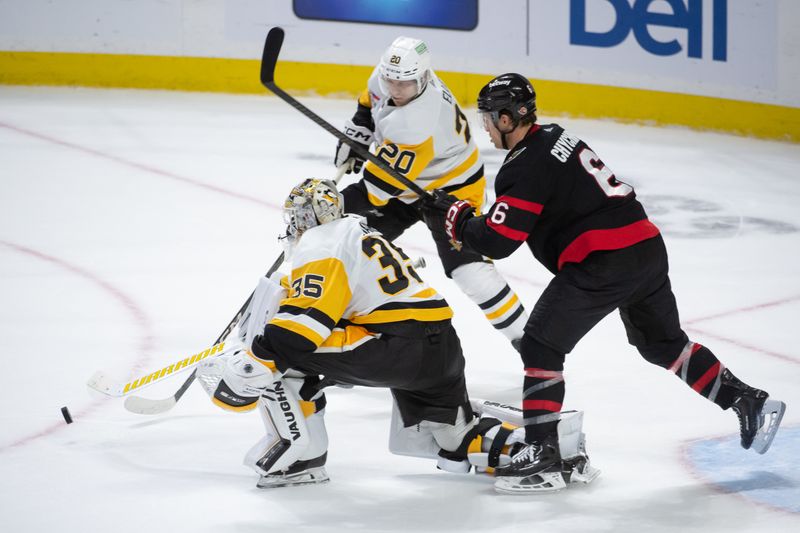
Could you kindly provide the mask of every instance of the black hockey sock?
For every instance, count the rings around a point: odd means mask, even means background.
[[[683,350],[667,369],[673,372],[695,391],[718,405],[723,409],[729,408],[736,394],[736,389],[722,380],[722,375],[725,369],[723,365],[709,349],[699,344],[688,341]]]
[[[563,366],[564,356],[525,334],[521,345],[522,357],[525,364],[525,373],[522,404],[527,442],[541,441],[548,437],[556,434],[556,429],[565,393],[565,386],[563,376]]]

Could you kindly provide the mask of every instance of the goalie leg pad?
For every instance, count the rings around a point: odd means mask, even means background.
[[[320,390],[312,388],[302,388],[306,380],[301,378],[283,377],[264,393],[259,401],[259,410],[267,434],[246,454],[244,463],[262,476],[258,486],[262,488],[324,482],[328,479],[323,467],[325,462],[328,440],[324,420],[325,396]],[[304,400],[300,395],[303,390],[309,393],[309,400]]]
[[[459,448],[466,437],[470,434],[477,423],[477,418],[470,413],[466,414],[463,408],[459,409],[455,424],[447,424],[438,422],[424,421],[407,428],[404,424],[397,403],[393,401],[389,446],[390,452],[397,455],[402,455],[437,460],[437,468],[456,473],[467,473],[470,469],[470,465],[466,458],[466,452],[458,453]]]

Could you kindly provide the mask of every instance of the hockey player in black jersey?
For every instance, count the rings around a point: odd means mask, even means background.
[[[513,73],[496,77],[480,90],[477,109],[495,147],[509,150],[496,178],[496,201],[486,213],[478,217],[470,204],[438,190],[424,205],[426,220],[432,226],[443,226],[451,239],[493,259],[505,258],[526,242],[535,258],[555,275],[530,313],[520,349],[525,368],[522,404],[528,445],[521,449],[506,468],[498,468],[497,489],[509,492],[532,492],[560,484],[561,461],[555,428],[566,391],[562,371],[566,354],[605,316],[618,308],[630,342],[646,360],[675,373],[691,388],[724,409],[733,408],[740,420],[741,446],[764,454],[772,442],[786,405],[768,398],[768,394],[737,379],[708,348],[690,340],[681,328],[675,299],[670,286],[666,249],[658,228],[649,220],[631,185],[621,182],[588,145],[556,124],[537,124],[535,92],[527,78]]]

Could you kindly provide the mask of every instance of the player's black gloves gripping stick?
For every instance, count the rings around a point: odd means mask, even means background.
[[[441,190],[437,189],[430,195],[423,197],[421,204],[421,208],[425,222],[432,231],[440,231],[444,230],[451,242],[461,243],[461,231],[465,222],[474,216],[475,210],[468,202],[459,199]]]

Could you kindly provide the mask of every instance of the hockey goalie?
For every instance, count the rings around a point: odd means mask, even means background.
[[[367,225],[363,217],[343,214],[343,199],[332,180],[307,179],[293,188],[284,205],[286,255],[291,261],[291,275],[261,278],[250,305],[238,326],[239,343],[221,355],[202,362],[197,376],[216,405],[235,412],[258,410],[267,432],[247,453],[244,462],[259,474],[258,487],[269,488],[321,483],[329,480],[325,467],[328,443],[324,420],[326,399],[323,388],[329,385],[389,388],[394,399],[389,450],[395,454],[432,458],[442,470],[465,473],[473,470],[490,474],[510,461],[511,454],[525,443],[520,410],[490,402],[468,399],[464,375],[464,359],[458,337],[451,323],[452,310],[441,295],[423,281],[404,252]],[[560,459],[551,469],[526,478],[496,479],[495,488],[503,493],[522,494],[559,490],[571,483],[589,483],[600,473],[590,465],[581,430],[582,412],[564,412],[559,423]]]

